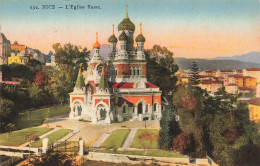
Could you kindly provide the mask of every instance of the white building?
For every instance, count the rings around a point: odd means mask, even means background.
[[[6,38],[4,34],[0,32],[0,65],[6,64],[7,66],[8,62],[8,58],[11,54],[11,45],[10,41]]]

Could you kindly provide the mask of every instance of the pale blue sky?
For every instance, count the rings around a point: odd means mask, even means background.
[[[230,54],[243,53],[250,51],[259,51],[256,41],[259,34],[259,0],[163,0],[159,1],[151,0],[135,0],[129,1],[123,0],[119,1],[113,0],[44,0],[0,0],[0,18],[1,32],[5,33],[12,43],[16,40],[20,43],[22,43],[36,47],[44,52],[48,52],[51,48],[52,42],[59,42],[63,43],[70,42],[88,47],[89,48],[95,39],[95,32],[98,31],[100,35],[100,41],[103,45],[107,43],[107,39],[111,33],[113,23],[117,26],[120,21],[125,17],[125,5],[128,4],[129,8],[129,17],[136,26],[136,34],[139,33],[139,23],[143,21],[143,31],[147,38],[147,46],[148,48],[155,44],[160,44],[166,46],[177,46],[181,49],[173,51],[179,52],[177,56],[189,56],[185,54],[194,54],[194,56],[207,56],[212,49],[212,56],[223,55],[224,57],[225,52],[219,53],[213,53],[218,46],[223,50],[232,47]],[[101,10],[74,10],[58,9],[57,6],[64,6],[67,5],[100,5]],[[30,5],[37,5],[40,7],[44,4],[56,4],[56,10],[30,10]],[[201,47],[206,48],[209,44],[213,45],[205,51],[195,50],[187,52],[190,47]],[[233,35],[235,42],[232,46],[227,46],[228,44],[221,46],[220,41],[227,43],[232,43]],[[194,40],[194,38],[201,38],[206,40],[200,41]],[[215,40],[216,36],[222,39]],[[234,45],[238,45],[240,49],[236,48]],[[237,43],[239,39],[243,43]],[[40,39],[43,42],[36,42]],[[204,41],[209,39],[211,41]],[[200,46],[196,45],[197,42]]]

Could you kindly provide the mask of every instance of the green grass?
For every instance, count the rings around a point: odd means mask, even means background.
[[[139,129],[137,130],[132,142],[131,147],[132,148],[136,148],[143,149],[144,147],[142,146],[145,146],[141,143],[139,143],[138,138],[141,135],[145,132],[154,133],[152,134],[159,135],[159,130],[157,129]],[[158,149],[158,143],[157,145],[158,139],[155,139],[155,140],[147,145],[146,146],[147,149]]]
[[[184,156],[178,153],[174,152],[167,151],[163,150],[151,150],[147,151],[143,150],[135,151],[115,151],[115,152],[112,150],[101,150],[96,152],[107,153],[123,154],[132,155],[148,156],[159,157],[166,157],[181,158],[185,158]]]
[[[70,129],[60,129],[56,131],[45,137],[43,138],[48,138],[48,144],[53,144],[57,141],[69,134],[72,130]],[[42,145],[42,143],[43,139],[41,139],[37,141],[32,143],[32,147],[41,147]]]
[[[43,135],[53,129],[49,128],[38,128],[32,127],[34,128],[28,128],[20,130],[14,131],[11,133],[6,133],[0,134],[0,145],[13,146],[18,146],[24,143],[28,142],[29,141],[25,139],[25,136],[29,134],[37,136]]]
[[[129,129],[117,129],[119,130],[114,130],[109,136],[101,145],[101,147],[110,148],[118,148],[122,147],[130,131]]]
[[[45,119],[50,118],[61,115],[68,114],[70,111],[70,109],[68,105],[67,104],[65,105],[56,105],[51,107],[40,109],[35,110],[33,111],[29,111],[24,113],[20,113],[16,118],[16,119],[13,123],[15,124],[15,128],[19,130],[20,129],[42,125],[45,120]]]

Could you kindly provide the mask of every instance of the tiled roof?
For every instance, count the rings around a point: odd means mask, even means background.
[[[233,70],[220,70],[220,72],[233,72]]]
[[[237,86],[237,84],[233,83],[231,83],[226,86]]]
[[[249,68],[245,69],[248,71],[260,71],[260,68]]]
[[[118,83],[111,83],[110,85],[113,89],[117,89],[115,88],[120,89],[129,89],[134,88],[134,84],[136,83],[130,82],[128,83],[122,82]],[[149,82],[145,82],[146,86],[146,88],[159,88],[159,87]]]
[[[260,97],[256,98],[253,98],[245,102],[247,102],[247,103],[256,105],[260,105]]]
[[[201,84],[222,84],[222,83],[218,81],[207,80],[203,80],[202,79]]]
[[[253,78],[255,77],[248,76],[244,76],[240,74],[235,74],[237,75],[231,75],[228,77],[241,78]]]
[[[242,90],[254,91],[252,88],[244,87],[239,87],[239,90],[241,90],[244,91]]]
[[[6,84],[19,85],[20,85],[20,82],[14,81],[2,81],[2,83]]]

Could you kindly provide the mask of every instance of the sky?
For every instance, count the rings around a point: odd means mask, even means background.
[[[117,29],[118,24],[125,18],[126,8],[126,4],[128,4],[128,11],[130,20],[136,25],[135,36],[139,35],[140,29],[139,25],[142,21],[142,32],[146,39],[145,48],[150,49],[155,43],[164,46],[174,52],[174,57],[199,58],[213,58],[223,56],[239,55],[253,51],[260,51],[260,35],[259,0],[156,0],[57,0],[0,0],[0,31],[12,42],[17,41],[20,43],[39,50],[45,53],[51,52],[53,43],[70,43],[91,49],[96,39],[96,32],[99,32],[99,42],[102,44],[108,44],[107,40],[112,33],[112,24],[115,24],[115,35],[119,36]],[[87,7],[79,10],[65,9],[66,5],[79,5]],[[42,9],[42,5],[55,5],[55,9]],[[96,6],[100,6],[100,9],[87,9],[88,5]],[[34,7],[38,5],[39,9],[33,10],[29,8]]]

